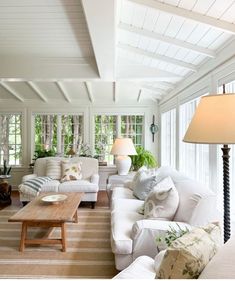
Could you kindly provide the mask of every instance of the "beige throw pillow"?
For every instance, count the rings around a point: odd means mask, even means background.
[[[82,178],[81,166],[81,162],[75,162],[71,163],[71,162],[62,161],[62,171],[61,182],[63,182],[73,180],[78,180]]]
[[[221,232],[219,226],[216,224],[212,223],[207,226],[200,228],[196,228],[179,238],[172,242],[171,246],[167,248],[163,258],[160,262],[160,266],[155,264],[156,273],[156,277],[160,279],[193,279],[198,277],[204,268],[211,259],[215,254],[221,245]]]
[[[167,220],[171,220],[173,219],[179,204],[179,196],[177,191],[171,178],[167,177],[157,184],[149,194],[146,199],[144,205],[144,218],[149,219]]]
[[[56,180],[59,180],[61,177],[61,160],[51,159],[47,159],[46,164],[46,176]]]

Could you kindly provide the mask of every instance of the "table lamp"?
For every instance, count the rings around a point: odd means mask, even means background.
[[[127,175],[131,166],[131,158],[127,155],[135,155],[137,154],[132,140],[131,138],[117,138],[114,143],[113,145],[110,153],[113,155],[116,155],[116,164],[119,176],[120,175]]]
[[[183,140],[185,142],[203,144],[223,144],[222,150],[223,154],[223,181],[224,203],[224,243],[230,238],[230,198],[229,175],[229,149],[228,144],[235,144],[235,94],[219,94],[217,95],[211,95],[202,97],[189,126]]]

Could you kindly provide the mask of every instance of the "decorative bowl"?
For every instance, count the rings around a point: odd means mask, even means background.
[[[67,199],[67,195],[61,194],[56,194],[52,195],[48,195],[41,198],[42,201],[48,203],[56,204],[61,202]]]

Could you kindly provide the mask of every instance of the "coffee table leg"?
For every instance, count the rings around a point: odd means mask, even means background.
[[[25,245],[25,241],[27,234],[27,223],[25,222],[23,222],[22,225],[21,238],[19,251],[22,252],[24,251]]]
[[[78,223],[78,216],[77,209],[74,215],[74,223]]]
[[[61,225],[61,232],[62,246],[62,251],[65,252],[66,252],[66,225],[67,224],[63,223]]]

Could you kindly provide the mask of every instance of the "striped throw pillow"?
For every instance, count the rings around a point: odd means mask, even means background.
[[[46,176],[51,178],[53,179],[60,180],[61,176],[61,161],[59,160],[51,159],[47,159],[46,166]]]

